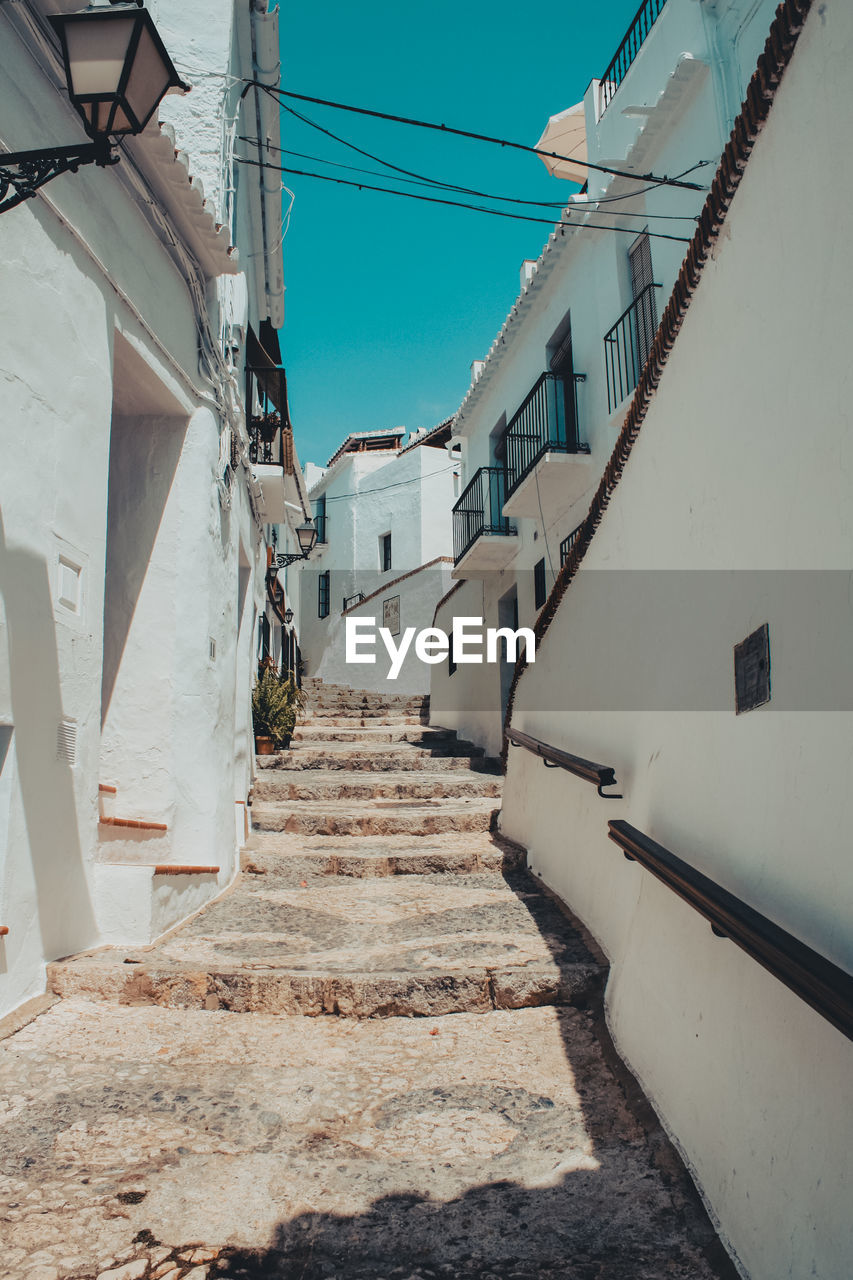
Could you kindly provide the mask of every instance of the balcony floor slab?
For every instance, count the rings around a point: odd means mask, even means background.
[[[550,450],[542,455],[507,500],[502,509],[503,515],[514,519],[540,516],[540,503],[547,522],[566,513],[573,504],[593,483],[592,459],[588,453],[568,453]]]
[[[521,547],[521,538],[517,535],[483,535],[479,536],[454,566],[450,576],[454,579],[469,579],[488,576],[493,572],[506,568],[514,559]]]

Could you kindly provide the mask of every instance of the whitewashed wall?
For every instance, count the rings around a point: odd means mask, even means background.
[[[389,585],[388,595],[399,594],[389,584],[436,559],[451,556],[451,509],[454,499],[453,473],[456,468],[446,449],[420,446],[402,452],[378,451],[343,455],[309,492],[313,504],[321,493],[326,493],[328,542],[318,545],[308,564],[299,566],[300,618],[300,641],[307,674],[329,681],[339,680],[354,687],[374,688],[384,667],[355,666],[352,671],[345,671],[342,613],[343,600],[361,591],[366,597]],[[415,579],[400,585],[419,628],[431,625],[433,610],[449,585],[446,566],[426,569]],[[318,574],[330,571],[330,614],[325,620],[318,617]],[[388,572],[380,569],[380,537],[390,531],[392,539],[392,567]],[[429,690],[429,671],[421,663],[411,675],[417,692]]]
[[[492,574],[485,588],[472,584],[468,595],[480,597],[487,625],[498,625],[498,600],[515,587],[522,625],[534,617],[532,569],[544,556],[549,585],[559,566],[559,544],[584,518],[630,401],[626,400],[610,412],[602,338],[632,300],[627,249],[646,224],[652,233],[689,238],[705,194],[658,186],[630,201],[604,205],[588,221],[622,229],[609,231],[561,228],[552,236],[496,340],[470,396],[463,403],[455,428],[463,440],[463,488],[479,467],[491,464],[490,437],[500,422],[510,420],[546,367],[546,347],[568,313],[571,317],[574,369],[587,377],[578,388],[579,435],[590,447],[585,485],[569,507],[557,513],[544,504],[541,518],[513,519],[522,542],[512,562],[501,575]],[[710,180],[770,24],[774,7],[771,0],[730,0],[713,8],[686,0],[668,0],[608,109],[600,116],[598,81],[591,83],[585,99],[589,158],[643,172],[686,175],[703,186]],[[450,678],[438,667],[432,674],[432,710],[494,752],[500,749],[502,727],[500,681],[493,670],[472,666]],[[651,253],[660,314],[685,254],[685,240],[652,238]],[[591,171],[589,196],[623,196],[633,185]],[[614,218],[613,209],[632,210],[632,217]],[[676,215],[688,215],[687,221],[669,221]],[[578,221],[582,206],[577,206],[571,220]]]
[[[0,923],[11,931],[0,943],[0,1015],[44,989],[44,962],[109,939],[145,940],[214,894],[233,876],[241,833],[234,801],[246,798],[251,770],[249,691],[254,617],[262,586],[259,533],[242,482],[235,481],[228,510],[219,499],[221,416],[199,362],[199,325],[185,278],[115,171],[91,168],[53,182],[37,200],[3,215],[0,382],[4,405],[0,426],[0,745]],[[0,13],[0,113],[3,143],[17,149],[77,137],[81,129],[66,102],[39,73]],[[99,782],[118,786],[114,814],[166,823],[169,831],[122,838],[99,826]],[[219,876],[153,883],[152,862],[219,865]],[[58,757],[56,733],[65,720],[76,739],[72,764]],[[111,689],[102,730],[102,657],[106,648]],[[221,120],[209,121],[211,154],[219,145]],[[104,635],[106,573],[113,576]]]
[[[853,12],[839,0],[813,10],[735,199],[715,258],[705,271],[623,477],[585,561],[520,686],[512,723],[574,753],[615,766],[625,800],[605,802],[586,784],[512,749],[502,812],[504,830],[528,844],[531,864],[590,928],[609,956],[608,1015],[616,1043],[685,1155],[714,1214],[751,1280],[812,1276],[846,1280],[853,1251],[849,1202],[851,1043],[636,865],[606,838],[607,818],[623,817],[839,965],[853,971],[850,925],[853,729],[849,576],[853,555],[853,473],[848,414],[853,387],[845,322],[853,281],[850,254],[836,254],[837,212],[853,198],[853,175],[836,163],[846,144]],[[735,718],[732,646],[767,620],[770,630],[772,699],[765,707]],[[790,159],[795,153],[801,189],[819,190],[833,174],[834,200],[803,205],[788,200]]]

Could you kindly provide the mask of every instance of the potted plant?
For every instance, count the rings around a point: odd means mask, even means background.
[[[304,702],[304,697],[291,676],[279,674],[271,664],[266,664],[262,668],[252,694],[252,707],[256,754],[270,754],[289,747],[298,713]]]

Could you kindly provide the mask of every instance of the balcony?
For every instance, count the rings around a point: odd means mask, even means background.
[[[268,523],[279,524],[285,522],[285,476],[293,474],[293,455],[292,432],[288,410],[285,372],[283,368],[264,363],[247,367],[247,426],[249,437],[249,457],[262,491],[266,517]]]
[[[651,283],[644,288],[604,337],[609,412],[613,412],[635,388],[649,355],[658,324],[657,298],[654,291],[661,288],[661,284]]]
[[[666,0],[643,0],[628,30],[607,69],[601,77],[599,89],[599,119],[603,114],[619,87],[637,56],[651,29],[664,7]]]
[[[458,579],[484,576],[492,571],[503,569],[512,561],[520,546],[520,539],[515,528],[503,513],[506,491],[507,473],[503,467],[483,467],[477,471],[453,509],[454,568],[451,576]]]
[[[580,441],[578,427],[577,384],[585,380],[584,374],[559,375],[548,371],[542,375],[510,422],[504,437],[506,474],[506,497],[502,513],[510,518],[537,517],[544,511],[552,518],[565,512],[590,484],[589,445]]]

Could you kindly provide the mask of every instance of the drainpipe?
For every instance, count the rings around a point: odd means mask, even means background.
[[[281,175],[273,169],[258,169],[259,178],[263,245],[263,283],[269,317],[273,327],[280,328],[284,321],[284,298],[281,197],[282,186]],[[271,87],[279,87],[281,66],[279,55],[279,9],[269,10],[269,0],[251,0],[251,40],[254,78]],[[275,99],[257,87],[253,90],[255,107],[255,121],[259,159],[276,166],[281,163],[280,153],[276,149],[280,144],[279,106]]]

